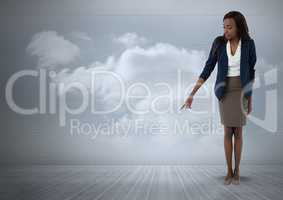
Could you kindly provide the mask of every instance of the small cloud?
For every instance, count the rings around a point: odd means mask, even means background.
[[[28,53],[32,56],[38,56],[38,68],[55,68],[64,66],[73,62],[79,57],[80,53],[80,48],[68,40],[67,40],[62,36],[58,35],[57,31],[44,31],[35,34],[32,38],[31,41],[26,49]]]
[[[162,78],[165,80],[171,79],[172,74],[179,70],[185,72],[189,72],[195,74],[200,74],[203,65],[205,61],[205,52],[196,50],[187,50],[183,48],[179,48],[171,44],[167,43],[157,43],[154,45],[150,46],[147,48],[143,48],[138,46],[131,48],[126,49],[117,60],[115,67],[115,72],[119,74],[127,80],[136,80],[140,77],[145,77],[148,79],[153,80],[157,79],[157,74],[162,74]]]
[[[146,38],[139,36],[135,33],[134,33],[128,32],[130,33],[126,33],[118,37],[113,39],[114,42],[122,44],[128,48],[134,46],[139,45],[143,45],[147,43],[149,41]]]
[[[92,39],[87,33],[78,31],[74,31],[70,33],[71,36],[78,39],[88,41],[92,41]]]

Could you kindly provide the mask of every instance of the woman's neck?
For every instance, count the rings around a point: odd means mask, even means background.
[[[240,40],[240,38],[236,37],[237,38],[233,38],[229,40],[230,44],[237,45]]]

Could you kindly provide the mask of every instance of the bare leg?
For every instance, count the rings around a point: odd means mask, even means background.
[[[232,141],[233,131],[232,127],[230,127],[224,126],[224,146],[226,159],[227,165],[227,176],[232,176],[233,174],[232,161],[233,145]]]
[[[239,180],[239,176],[240,170],[239,171],[241,157],[242,147],[243,140],[242,139],[242,127],[235,127],[234,142],[234,151],[235,161],[234,178],[235,179],[238,181]]]
[[[236,127],[234,137],[234,147],[235,163],[235,168],[238,172],[239,169],[241,157],[242,147],[242,142],[243,144],[242,137],[242,127]]]

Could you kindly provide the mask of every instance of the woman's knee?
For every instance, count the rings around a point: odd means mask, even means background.
[[[240,140],[238,139],[242,139],[242,128],[240,127],[235,127],[235,129],[234,138]]]
[[[233,129],[234,128],[225,126],[224,128],[225,136],[224,134],[225,139],[232,139],[233,133]]]

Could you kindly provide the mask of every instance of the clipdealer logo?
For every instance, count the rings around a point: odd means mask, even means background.
[[[106,71],[95,71],[91,72],[91,87],[90,89],[84,84],[78,81],[74,81],[69,83],[59,82],[60,83],[53,82],[49,82],[47,86],[47,78],[56,78],[56,71],[48,71],[45,69],[40,69],[38,70],[22,70],[15,73],[8,79],[5,89],[5,95],[6,101],[11,110],[19,114],[25,115],[42,114],[54,114],[59,113],[59,118],[60,126],[66,126],[66,117],[67,113],[72,114],[81,114],[86,110],[89,105],[90,97],[92,97],[91,102],[91,111],[96,114],[104,114],[115,111],[123,103],[121,98],[118,105],[112,109],[107,111],[99,111],[95,110],[95,96],[89,91],[94,91],[95,85],[94,87],[95,76],[101,74],[108,74],[114,77],[120,82],[123,80],[117,74]],[[37,107],[29,108],[23,108],[18,105],[15,101],[13,97],[13,89],[16,82],[18,79],[29,76],[38,79],[39,83],[39,104]],[[67,103],[67,93],[76,88],[81,93],[82,97],[82,102],[79,107],[75,108],[70,108]],[[47,98],[49,98],[49,107],[47,104]],[[124,90],[121,90],[123,94]],[[58,102],[58,108],[56,107]]]
[[[116,73],[111,71],[103,70],[89,71],[90,79],[84,80],[80,79],[81,81],[73,79],[72,80],[62,81],[55,71],[50,71],[47,69],[42,68],[35,70],[21,70],[11,75],[7,82],[5,90],[5,95],[7,103],[11,110],[19,114],[25,115],[42,114],[58,114],[60,126],[65,126],[67,115],[76,115],[81,114],[87,110],[94,114],[107,114],[116,111],[123,106],[123,102],[130,113],[140,115],[150,113],[160,115],[168,113],[181,112],[179,109],[173,109],[174,104],[178,107],[183,103],[186,97],[183,93],[184,89],[187,94],[194,84],[192,84],[185,88],[182,84],[181,70],[178,70],[177,79],[177,85],[172,85],[167,82],[158,82],[153,84],[147,84],[144,82],[134,82],[129,84],[123,80],[123,77]],[[31,108],[24,108],[18,105],[16,100],[13,96],[13,91],[17,81],[25,77],[38,80],[39,87],[38,98],[38,104]],[[111,103],[111,108],[109,108],[107,104],[107,110],[98,110],[96,103],[97,93],[96,95],[97,84],[101,75],[115,79],[115,82],[108,83],[107,87],[115,88],[115,100],[110,99]],[[78,91],[81,100],[80,105],[75,108],[69,106],[67,97],[69,92],[74,90]],[[170,92],[166,95],[154,92],[152,86],[165,89]],[[139,105],[135,107],[132,103],[136,102],[137,99],[142,100],[148,104],[144,107]],[[206,110],[198,111],[196,110],[190,110],[189,113],[204,115],[209,112]],[[159,109],[159,102],[164,100],[170,105],[165,106],[165,111]],[[136,94],[136,91],[141,91],[141,88],[147,94]],[[209,91],[207,94],[198,98],[202,98],[209,99]],[[49,79],[53,80],[55,81],[49,81]]]
[[[259,76],[259,78],[255,81],[253,89],[259,89],[259,87],[262,91],[263,98],[261,102],[265,102],[262,108],[264,109],[263,116],[259,118],[253,115],[247,115],[248,118],[255,124],[271,133],[277,133],[278,131],[278,91],[277,87],[278,81],[277,73],[278,69],[277,68],[273,68],[263,73],[263,76]],[[250,87],[248,84],[247,87],[243,89],[247,91]]]
[[[48,78],[53,79],[57,75],[55,71],[49,71],[45,69],[40,69],[38,70],[22,70],[15,73],[8,79],[5,89],[5,96],[8,106],[15,112],[22,115],[45,114],[47,113],[52,114],[56,114],[58,111],[60,126],[66,126],[66,118],[67,114],[72,114],[74,115],[83,113],[88,107],[90,103],[91,107],[91,112],[95,114],[105,114],[113,112],[120,108],[124,99],[130,112],[136,114],[143,114],[145,111],[138,111],[130,107],[129,98],[124,97],[130,92],[125,90],[125,85],[122,78],[116,73],[109,71],[91,71],[90,87],[78,81],[74,81],[67,83],[61,82],[57,83],[52,81],[48,82]],[[264,106],[265,110],[264,117],[260,118],[251,114],[247,115],[248,118],[257,125],[270,132],[276,132],[278,128],[277,121],[278,104],[277,99],[278,98],[276,85],[277,83],[277,69],[275,68],[264,73],[263,78],[264,83],[260,82],[259,77],[256,80],[254,85],[252,85],[254,89],[262,88],[265,89],[265,104]],[[95,110],[95,81],[97,75],[108,75],[117,80],[121,88],[120,98],[117,105],[114,108],[104,111]],[[29,108],[23,108],[18,105],[17,104],[13,97],[13,89],[16,82],[21,78],[25,77],[29,76],[33,78],[37,78],[39,82],[39,103],[37,107]],[[79,107],[75,108],[70,108],[67,103],[67,93],[74,89],[78,90],[81,93],[82,101]],[[177,97],[171,97],[171,102],[177,99],[183,101],[178,104],[182,104],[184,99],[178,97],[185,97],[180,88],[180,82],[178,82],[178,86],[177,93]],[[150,91],[150,86],[139,82],[130,86],[130,89],[134,89],[134,86],[140,85]],[[208,113],[208,110],[200,111],[190,110],[191,113],[200,114]],[[209,95],[201,96],[201,98],[211,99],[210,95],[214,95],[208,91]],[[162,114],[155,108],[151,108],[154,113]],[[245,91],[251,89],[251,85],[248,84],[244,90]],[[165,86],[172,90],[168,83],[161,83]],[[187,93],[191,87],[185,88]],[[159,97],[152,101],[152,103],[156,102]],[[179,81],[180,71],[178,71],[178,80]],[[215,88],[222,87],[224,85],[219,85]]]

